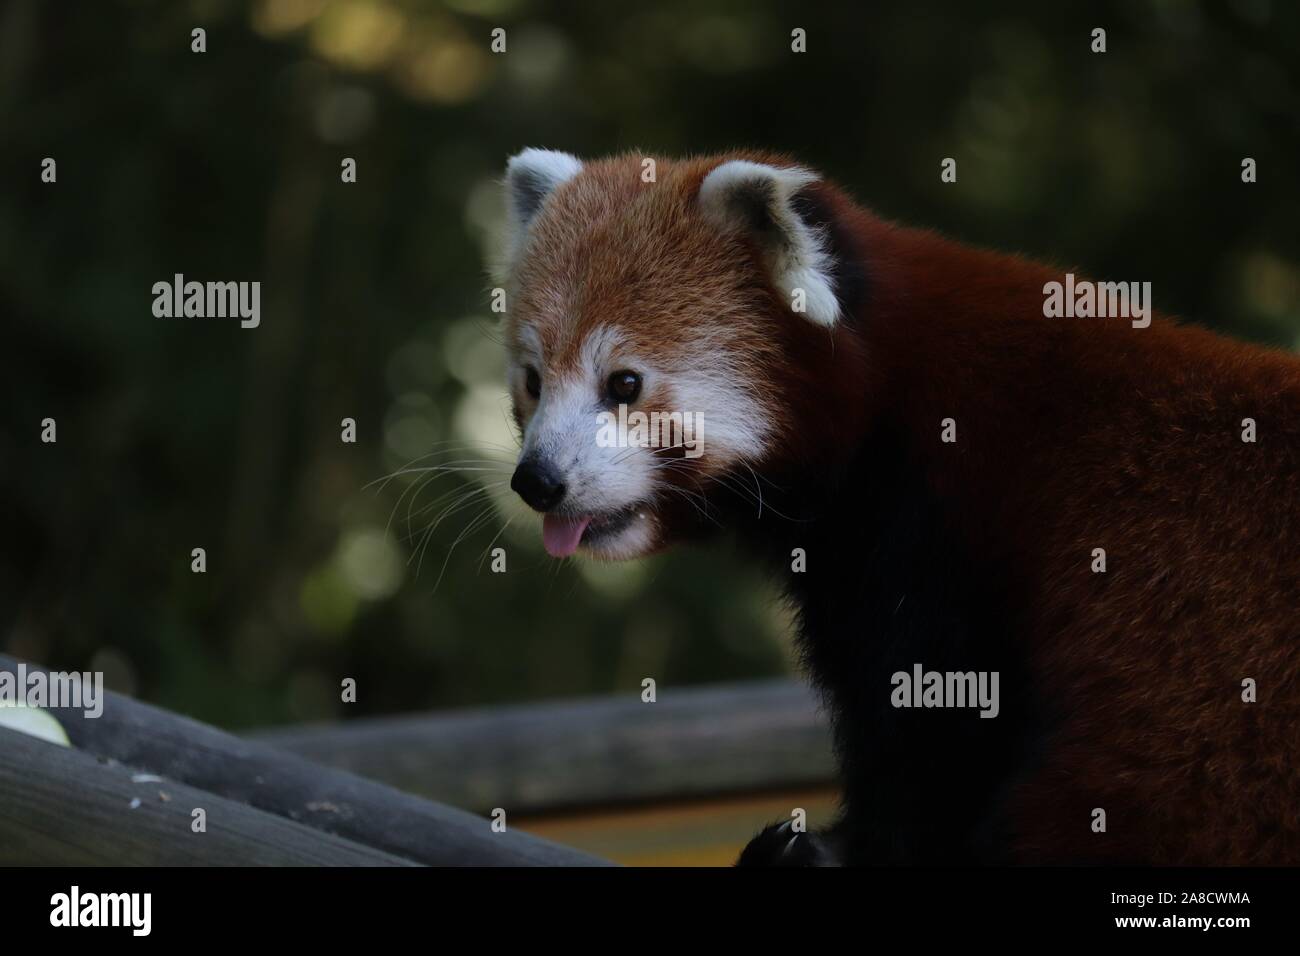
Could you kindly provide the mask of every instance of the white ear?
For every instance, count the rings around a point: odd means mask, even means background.
[[[702,182],[699,198],[702,211],[722,228],[748,233],[763,249],[773,283],[792,304],[801,299],[805,317],[817,324],[830,327],[837,322],[840,310],[833,286],[832,261],[824,246],[822,236],[803,221],[792,204],[793,196],[818,178],[813,172],[798,167],[782,168],[741,160],[727,161],[711,171]]]
[[[566,152],[529,148],[508,159],[506,176],[507,225],[506,252],[508,263],[513,265],[522,249],[529,225],[553,190],[576,175],[582,168],[581,161]]]

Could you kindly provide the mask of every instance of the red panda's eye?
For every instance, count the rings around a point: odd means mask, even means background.
[[[525,387],[527,392],[532,398],[537,399],[540,397],[541,385],[541,379],[539,374],[536,369],[531,366],[525,367]]]
[[[641,390],[641,378],[637,373],[625,370],[614,372],[609,378],[607,390],[610,400],[616,404],[630,404],[635,401]]]

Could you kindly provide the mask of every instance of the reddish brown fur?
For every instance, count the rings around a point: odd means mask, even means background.
[[[1149,328],[1135,330],[1125,318],[1045,318],[1043,286],[1066,272],[877,220],[827,183],[815,187],[867,264],[871,289],[863,313],[829,332],[790,314],[742,239],[722,234],[692,208],[700,181],[712,167],[734,156],[658,162],[658,185],[641,184],[639,158],[628,156],[594,163],[558,191],[536,228],[545,256],[527,260],[519,277],[521,313],[538,322],[551,347],[568,355],[592,322],[615,321],[645,349],[684,363],[708,361],[692,330],[705,329],[742,354],[779,430],[771,464],[810,458],[828,468],[847,457],[873,423],[888,419],[910,436],[921,473],[953,517],[964,547],[1000,568],[1022,612],[1010,625],[1027,649],[1040,690],[1068,715],[1041,770],[1019,784],[1011,798],[1017,816],[1035,821],[1012,850],[1019,861],[1110,860],[1185,863],[1300,862],[1300,562],[1294,544],[1300,525],[1300,362],[1292,355],[1241,344],[1157,316]],[[1100,839],[1081,823],[1095,806],[1108,809],[1111,831]],[[940,443],[941,419],[957,420],[958,444]],[[1108,573],[1091,572],[1091,550],[1106,548]],[[1259,702],[1242,703],[1241,681],[1258,681]],[[1245,417],[1258,421],[1258,443],[1240,440]]]
[[[1018,849],[1024,859],[1111,859],[1198,863],[1295,862],[1300,856],[1300,644],[1297,633],[1300,562],[1293,543],[1300,523],[1300,364],[1295,357],[1229,341],[1158,317],[1144,330],[1122,319],[1043,318],[1043,283],[1062,278],[1060,270],[959,246],[926,233],[896,228],[859,215],[857,228],[870,251],[876,283],[867,328],[870,354],[878,360],[889,410],[920,436],[930,435],[927,477],[951,502],[977,552],[1003,562],[1025,601],[1024,631],[1041,690],[1073,716],[1050,750],[1049,765],[1015,795],[1018,813],[1036,821],[1033,838]],[[1140,813],[1144,826],[1111,827],[1111,839],[1100,841],[1077,823],[1094,806]],[[937,443],[939,419],[958,421],[960,453]],[[1089,555],[1095,546],[1107,549],[1108,574],[1093,574]],[[1259,703],[1243,704],[1240,684],[1248,676],[1259,682]],[[1241,441],[1242,418],[1258,421],[1258,443]]]

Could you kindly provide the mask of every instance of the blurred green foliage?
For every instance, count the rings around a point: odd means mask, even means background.
[[[769,674],[789,666],[788,619],[760,574],[725,544],[626,566],[555,565],[540,552],[537,527],[500,492],[468,502],[501,505],[510,571],[492,575],[482,557],[503,521],[495,512],[457,544],[476,507],[453,514],[426,535],[432,501],[509,477],[502,464],[464,475],[407,474],[368,487],[433,449],[506,462],[512,442],[484,261],[501,214],[496,185],[507,156],[529,144],[593,155],[634,148],[670,155],[750,145],[785,151],[840,181],[882,214],[1107,277],[1151,279],[1159,307],[1236,335],[1294,348],[1300,336],[1300,205],[1294,181],[1300,144],[1300,10],[1294,4],[1165,2],[950,4],[813,4],[777,0],[551,3],[534,0],[235,0],[12,2],[0,7],[0,365],[6,398],[1,436],[0,648],[59,668],[101,668],[119,689],[229,727],[341,715],[339,680],[355,676],[361,692],[351,715],[637,688],[645,675],[667,685]],[[155,319],[150,287],[180,271],[191,279],[262,280],[262,327],[243,332],[235,321]],[[939,161],[958,158],[959,184],[940,184]],[[1089,52],[1092,27],[1108,29],[1108,53]],[[1258,160],[1259,183],[1240,183],[1242,157]],[[358,184],[340,183],[342,157],[358,160]],[[40,444],[39,422],[57,419],[58,444]],[[207,549],[208,573],[190,573],[191,548]],[[38,181],[45,156],[58,160],[57,185]],[[507,28],[507,54],[488,51],[494,27]],[[342,418],[357,419],[359,442],[340,442]],[[792,28],[807,29],[808,53],[790,52]],[[192,28],[207,29],[207,53],[191,53]]]

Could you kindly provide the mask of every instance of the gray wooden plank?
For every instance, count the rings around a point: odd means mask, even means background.
[[[141,780],[132,768],[0,727],[0,865],[238,865],[271,866],[321,865],[406,866],[410,861],[169,780]],[[193,809],[202,808],[206,814],[206,832],[192,832]]]
[[[236,737],[191,719],[112,693],[106,693],[102,716],[92,719],[75,710],[51,708],[76,748],[225,798],[402,858],[433,865],[513,866],[520,865],[588,866],[609,864],[598,858],[513,829],[494,833],[487,819],[450,806],[444,806],[341,770],[318,765],[266,744]],[[14,671],[17,661],[0,655],[0,669]]]
[[[643,703],[637,690],[623,696],[280,728],[256,733],[255,739],[293,753],[456,806],[482,811],[498,806],[521,812],[821,785],[834,781],[835,769],[829,733],[814,692],[788,679],[674,689],[659,688],[657,702]]]

